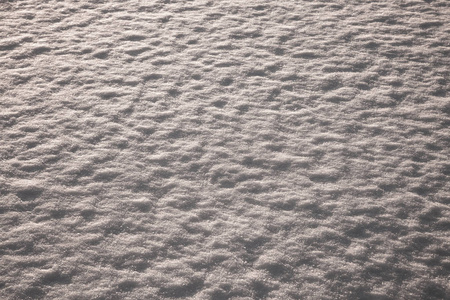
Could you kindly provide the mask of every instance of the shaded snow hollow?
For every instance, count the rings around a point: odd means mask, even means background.
[[[380,300],[450,299],[448,280],[450,273],[449,150],[450,2],[445,0],[315,1],[172,1],[9,0],[0,2],[0,299],[242,299],[357,299]]]

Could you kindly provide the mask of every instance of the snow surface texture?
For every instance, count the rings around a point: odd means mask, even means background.
[[[450,2],[445,0],[325,1],[98,1],[7,1],[0,2],[0,130],[0,299],[173,299],[449,299],[448,279],[450,274],[449,150]]]

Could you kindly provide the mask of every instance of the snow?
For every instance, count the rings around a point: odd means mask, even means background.
[[[98,1],[21,0],[0,2],[0,293],[2,299],[311,299],[449,299],[450,245],[449,125],[450,5],[447,0],[339,1],[314,0],[291,1],[126,0]]]

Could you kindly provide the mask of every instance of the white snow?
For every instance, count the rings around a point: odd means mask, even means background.
[[[167,0],[57,1],[0,1],[0,299],[280,299],[449,299],[450,251],[449,169],[450,3],[445,0],[340,1],[310,0],[259,1]]]

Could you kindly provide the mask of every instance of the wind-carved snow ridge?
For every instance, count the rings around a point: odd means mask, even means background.
[[[0,299],[241,299],[413,299],[448,299],[450,270],[449,153],[450,4],[447,0],[339,1],[137,1],[43,1],[11,1],[0,2],[0,279]]]

